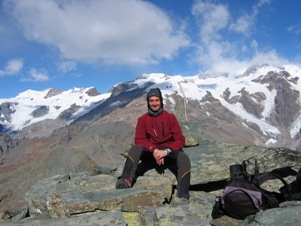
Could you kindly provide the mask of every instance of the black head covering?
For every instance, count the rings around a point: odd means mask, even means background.
[[[147,102],[149,114],[155,116],[162,113],[163,109],[163,99],[161,91],[159,88],[152,88],[152,90],[151,88],[147,94]],[[150,97],[154,97],[153,96],[159,97],[161,105],[159,110],[157,112],[153,112],[151,109],[149,104],[148,101]]]

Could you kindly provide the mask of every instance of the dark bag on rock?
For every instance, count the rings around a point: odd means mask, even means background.
[[[297,173],[295,182],[294,180],[291,184],[290,184],[292,192],[292,200],[301,200],[301,167]],[[284,194],[285,192],[284,188],[281,188],[281,190]]]
[[[225,188],[221,197],[217,197],[216,202],[213,208],[212,214],[212,218],[215,219],[220,217],[226,214],[231,217],[238,219],[243,219],[248,216],[267,209],[278,207],[281,202],[285,201],[290,199],[290,187],[283,178],[278,175],[271,173],[265,173],[259,174],[259,170],[256,159],[254,169],[255,172],[253,176],[250,176],[246,170],[246,163],[247,162],[243,161],[242,165],[238,164],[232,165],[230,167],[230,181],[226,184]],[[279,179],[283,183],[286,190],[286,195],[276,192],[271,192],[264,189],[260,185],[267,181],[272,179]]]

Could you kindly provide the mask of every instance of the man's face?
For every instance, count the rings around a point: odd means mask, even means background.
[[[155,112],[159,110],[161,105],[161,102],[159,97],[153,96],[154,97],[150,97],[148,101],[149,103],[149,107],[150,105],[151,110]]]

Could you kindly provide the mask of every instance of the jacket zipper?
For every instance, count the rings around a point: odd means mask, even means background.
[[[155,129],[153,124],[151,124],[152,126],[152,128],[156,137],[158,138],[158,136]]]

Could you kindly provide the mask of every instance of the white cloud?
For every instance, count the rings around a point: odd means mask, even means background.
[[[49,77],[46,72],[45,69],[41,69],[39,70],[32,68],[31,68],[29,72],[29,73],[28,77],[22,78],[21,81],[24,82],[44,82],[49,80]]]
[[[260,7],[266,4],[269,4],[273,1],[271,0],[259,0],[259,4],[258,2],[257,7]]]
[[[298,23],[293,25],[291,25],[286,29],[291,33],[299,35],[301,32],[301,21],[298,21]]]
[[[221,4],[216,4],[208,2],[200,1],[199,1],[193,6],[192,13],[197,19],[201,25],[200,30],[200,35],[204,41],[208,41],[211,39],[215,39],[220,38],[219,34],[218,33],[219,31],[225,28],[228,23],[230,14],[226,6]]]
[[[220,4],[211,3],[207,1],[197,1],[193,7],[192,12],[198,22],[200,33],[200,41],[196,45],[196,56],[194,60],[198,62],[203,66],[207,68],[211,68],[226,57],[225,54],[229,54],[234,49],[231,47],[231,43],[223,39],[223,38],[220,34],[221,31],[226,29],[230,18],[230,13],[226,5]]]
[[[230,26],[230,30],[235,31],[233,32],[241,33],[247,36],[250,36],[252,31],[254,28],[256,22],[256,18],[260,10],[260,8],[267,4],[270,4],[271,0],[260,0],[259,2],[252,7],[252,11],[249,14],[247,13],[242,14],[241,16],[237,18],[236,22],[233,22]]]
[[[278,54],[275,49],[270,51],[266,52],[260,52],[253,56],[251,60],[250,59],[250,63],[254,65],[255,64],[259,64],[268,63],[275,66],[282,66],[286,64],[289,64],[289,61],[286,59],[278,55]]]
[[[65,73],[68,72],[75,70],[76,70],[77,66],[76,62],[72,61],[63,61],[65,62],[61,62],[61,64],[59,66],[59,70]]]
[[[250,36],[250,31],[254,23],[254,17],[249,15],[244,15],[239,18],[238,18],[236,22],[231,24],[230,26],[230,30],[234,31],[238,33],[242,33],[248,36],[249,34]]]
[[[18,73],[22,70],[23,66],[23,60],[21,59],[13,59],[9,61],[8,61],[6,66],[4,70],[0,70],[0,76],[3,76],[14,75]]]
[[[210,69],[208,70],[215,72],[223,73],[227,72],[231,75],[235,75],[240,71],[252,65],[260,65],[265,64],[267,63],[277,67],[278,66],[282,66],[286,64],[290,64],[290,62],[286,59],[278,55],[276,51],[274,50],[270,50],[272,51],[264,52],[258,52],[255,54],[250,58],[243,60],[232,58],[215,58],[217,59],[215,63],[211,65]]]
[[[55,0],[6,0],[7,9],[14,15],[25,34],[28,39],[57,48],[65,59],[79,60],[85,62],[99,62],[107,64],[154,64],[163,59],[171,59],[176,56],[180,48],[189,46],[190,42],[184,32],[182,25],[176,26],[172,19],[163,11],[146,1],[128,0],[87,0],[83,1],[71,0],[67,1]]]
[[[258,52],[258,42],[256,40],[252,40],[251,45],[251,47],[256,51],[254,52]]]
[[[259,0],[250,10],[250,12],[245,12],[237,18],[232,18],[231,10],[234,10],[223,4],[208,0],[197,0],[194,5],[192,12],[199,26],[199,42],[195,44],[196,48],[196,52],[193,60],[198,63],[202,67],[202,71],[225,72],[232,74],[254,64],[258,64],[269,63],[276,66],[287,62],[287,61],[279,56],[276,51],[272,49],[264,51],[260,51],[258,40],[252,39],[252,32],[256,31],[256,20],[262,6],[270,3],[270,0]]]

